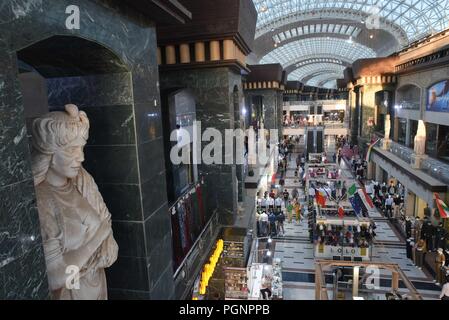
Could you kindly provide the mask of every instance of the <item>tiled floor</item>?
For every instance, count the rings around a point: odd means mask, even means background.
[[[291,300],[315,300],[314,275],[315,270],[313,244],[310,244],[307,219],[303,219],[299,224],[294,219],[291,223],[285,222],[284,226],[285,234],[275,240],[275,250],[274,257],[281,259],[283,263],[284,291],[284,299]],[[372,260],[385,262],[396,263],[412,281],[424,299],[437,299],[440,288],[434,285],[431,278],[413,265],[411,260],[406,257],[405,242],[392,228],[388,221],[376,210],[370,215],[376,222],[377,227],[376,231],[377,235],[375,245],[372,254]],[[296,154],[293,154],[285,180],[285,187],[290,193],[296,185],[300,193],[300,199],[304,202],[304,194],[294,176]],[[385,288],[381,286],[380,291],[374,291],[368,299],[385,299],[384,291],[388,291],[387,287],[391,280],[391,273],[380,271],[381,283]],[[342,174],[348,177],[352,176],[350,171],[342,164]],[[329,298],[332,299],[332,285],[328,283],[329,293]],[[406,293],[405,289],[400,288],[399,293]]]

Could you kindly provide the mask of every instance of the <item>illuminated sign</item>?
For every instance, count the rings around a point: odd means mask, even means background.
[[[220,257],[223,250],[224,245],[224,241],[221,239],[219,239],[216,244],[215,250],[214,251],[209,260],[209,263],[205,264],[202,271],[199,289],[199,293],[203,296],[206,292],[207,287],[209,283],[209,281],[213,274],[217,263]]]

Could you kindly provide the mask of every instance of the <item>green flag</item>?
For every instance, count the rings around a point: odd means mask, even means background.
[[[347,192],[350,197],[354,195],[356,193],[357,189],[355,182],[354,184],[352,184],[349,188]]]

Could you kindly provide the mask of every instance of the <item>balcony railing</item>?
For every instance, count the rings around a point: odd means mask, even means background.
[[[320,123],[322,124],[321,125],[328,129],[333,129],[346,128],[348,127],[348,123],[346,122],[340,122],[328,121],[330,122],[325,121]],[[312,124],[303,123],[301,124],[288,124],[290,125],[284,124],[283,127],[286,128],[294,129],[301,128],[312,127],[316,126]]]
[[[424,159],[422,163],[422,170],[424,171],[431,176],[440,181],[445,183],[445,184],[449,185],[449,165],[440,161],[436,159],[432,158],[428,158]]]
[[[411,162],[412,156],[414,152],[413,149],[411,149],[405,146],[393,141],[390,141],[389,150],[392,153],[397,156],[401,159],[409,164],[411,164]]]
[[[420,102],[408,101],[399,101],[395,106],[395,108],[401,110],[401,109],[408,110],[420,110]]]
[[[449,185],[449,165],[436,159],[429,157],[423,160],[421,170],[427,174],[440,181],[444,183]],[[414,157],[414,150],[398,143],[393,141],[390,142],[389,151],[397,156],[408,164],[412,164],[412,160]]]

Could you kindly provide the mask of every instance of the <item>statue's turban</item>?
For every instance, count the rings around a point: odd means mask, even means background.
[[[72,104],[65,105],[65,111],[57,111],[48,113],[34,120],[32,127],[32,139],[33,147],[38,151],[45,154],[53,154],[58,150],[72,145],[76,142],[80,141],[85,143],[88,139],[89,121],[85,112],[79,111],[77,106]]]

